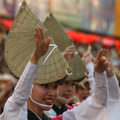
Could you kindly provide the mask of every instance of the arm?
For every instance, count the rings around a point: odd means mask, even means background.
[[[8,100],[5,105],[3,114],[0,116],[0,120],[9,120],[10,118],[15,119],[19,119],[20,115],[22,110],[21,110],[24,105],[26,102],[30,94],[31,89],[32,85],[32,82],[37,69],[38,65],[37,65],[39,60],[47,51],[49,46],[50,40],[50,39],[45,40],[41,29],[39,26],[39,28],[35,28],[35,35],[36,45],[32,55],[31,56],[30,60],[27,65],[18,82],[15,88],[15,90],[13,94]]]
[[[107,96],[108,98],[107,91],[107,80],[105,71],[106,71],[109,65],[109,62],[107,58],[108,56],[107,50],[102,50],[104,49],[100,50],[100,52],[99,52],[94,64],[95,74],[95,88],[94,97],[96,101],[97,102],[101,105],[106,106],[107,102]]]
[[[39,59],[47,52],[49,45],[50,41],[49,37],[46,41],[44,38],[44,36],[40,27],[38,28],[39,29],[35,28],[35,33],[36,45],[32,55],[31,56],[30,61],[26,67],[15,89],[13,96],[16,103],[16,104],[21,105],[23,105],[27,100],[30,95],[30,93],[32,86],[32,82],[35,74],[37,70],[37,65],[39,61]]]
[[[108,78],[108,90],[109,96],[109,100],[117,100],[117,102],[120,98],[119,84],[115,74],[114,73],[112,77],[108,77],[107,80]]]
[[[94,64],[95,74],[95,91],[93,95],[89,97],[78,106],[71,110],[69,110],[63,113],[63,118],[64,120],[68,120],[69,117],[73,119],[74,120],[100,120],[104,118],[104,120],[109,120],[109,118],[106,112],[105,108],[107,101],[107,81],[106,74],[105,70],[107,69],[109,63],[108,62],[106,59],[105,52],[105,50],[100,50],[100,52],[99,52]]]
[[[94,91],[95,82],[94,77],[94,69],[93,58],[92,54],[88,53],[84,53],[82,57],[82,59],[87,68],[89,72],[89,73],[86,80],[89,82],[90,86],[90,93],[91,95]]]
[[[117,100],[118,101],[120,97],[119,85],[118,81],[114,72],[112,63],[110,59],[110,55],[108,51],[108,59],[110,64],[109,65],[106,71],[107,75],[108,83],[108,88],[109,96],[109,100]]]

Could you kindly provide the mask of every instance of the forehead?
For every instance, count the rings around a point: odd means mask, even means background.
[[[63,83],[65,84],[70,84],[68,85],[75,84],[77,83],[73,80],[68,80]]]
[[[51,82],[51,83],[39,84],[42,85],[46,85],[50,86],[55,85],[58,83],[56,82]]]

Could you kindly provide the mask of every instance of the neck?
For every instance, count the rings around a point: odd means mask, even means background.
[[[42,118],[43,113],[44,115],[44,110],[40,109],[39,106],[33,103],[30,98],[29,98],[27,102],[27,108],[33,112],[41,118]]]
[[[58,107],[59,107],[63,104],[61,103],[60,103],[57,99],[54,104]]]

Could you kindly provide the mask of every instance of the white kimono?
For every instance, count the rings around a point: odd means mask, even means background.
[[[108,87],[109,95],[107,105],[107,112],[111,120],[120,120],[120,111],[119,113],[120,109],[120,94],[118,81],[114,73],[114,76],[110,77],[112,78],[107,78],[108,80]]]
[[[78,106],[71,110],[64,112],[61,118],[61,120],[110,120],[106,112],[105,108],[107,101],[107,83],[106,74],[105,72],[103,73],[95,73],[95,82],[96,82],[95,86],[95,90],[94,94]],[[13,94],[7,101],[5,105],[3,113],[0,116],[0,120],[28,120],[27,117],[27,102],[26,102],[30,95],[30,93],[32,86],[32,82],[38,66],[33,64],[30,62],[29,62],[26,67],[18,82],[16,86]],[[56,119],[52,119],[54,120],[58,120],[57,117]]]
[[[108,78],[107,76],[108,88],[108,99],[106,108],[108,115],[110,118],[110,120],[120,120],[120,112],[119,114],[120,108],[120,90],[118,81],[115,74],[113,76]],[[86,64],[88,65],[86,66],[89,71],[90,75],[89,73],[88,80],[91,86],[90,87],[93,92],[94,90],[94,81],[95,81],[91,74],[92,74],[94,69],[93,70],[92,63],[88,63],[90,64]]]

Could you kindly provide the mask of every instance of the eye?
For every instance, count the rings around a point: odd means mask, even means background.
[[[66,80],[65,82],[66,86],[68,83]]]
[[[44,87],[47,88],[49,87],[47,86],[49,85],[45,84],[40,85]]]
[[[70,85],[75,86],[75,83],[74,82]]]
[[[57,83],[54,87],[54,89],[57,89],[58,87]]]

